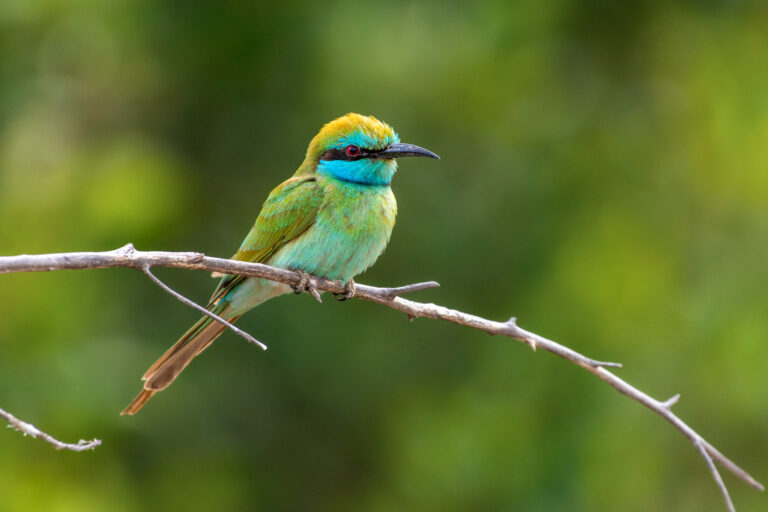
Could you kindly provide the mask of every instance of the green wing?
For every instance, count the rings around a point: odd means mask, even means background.
[[[251,262],[264,262],[285,244],[300,235],[313,224],[324,197],[323,187],[312,176],[303,176],[288,179],[273,190],[263,205],[262,209],[251,230],[232,259]],[[210,299],[209,306],[215,303],[235,286],[246,278],[242,276],[225,275]]]

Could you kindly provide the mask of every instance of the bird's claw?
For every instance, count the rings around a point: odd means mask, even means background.
[[[350,279],[345,285],[345,293],[334,294],[336,299],[339,301],[344,301],[348,300],[352,298],[356,295],[356,284],[354,280]]]
[[[298,295],[307,289],[309,281],[309,276],[306,272],[300,271],[296,271],[300,276],[300,281],[295,285],[291,285],[292,290],[293,288],[294,293]]]
[[[313,281],[309,274],[305,272],[301,271],[296,271],[300,276],[300,281],[294,286],[293,284],[291,287],[296,295],[306,291],[312,295],[318,302],[322,302],[322,299],[318,291],[314,285]]]

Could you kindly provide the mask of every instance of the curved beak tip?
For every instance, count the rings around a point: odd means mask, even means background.
[[[426,149],[415,145],[403,143],[390,144],[391,145],[377,155],[378,158],[397,158],[411,156],[416,156],[427,157],[437,159],[441,159],[438,155]]]

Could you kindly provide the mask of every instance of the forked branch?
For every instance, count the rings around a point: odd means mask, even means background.
[[[533,349],[541,348],[580,366],[607,383],[621,393],[640,403],[662,417],[688,438],[702,456],[719,487],[729,510],[734,510],[726,488],[714,464],[719,464],[754,488],[764,490],[763,485],[717,450],[672,411],[672,406],[677,402],[679,394],[663,402],[655,399],[631,385],[606,368],[621,368],[619,363],[604,362],[587,357],[563,345],[520,328],[513,317],[505,322],[494,321],[437,305],[416,302],[401,298],[403,294],[439,286],[435,281],[392,288],[382,288],[356,284],[355,297],[381,304],[407,314],[409,318],[432,318],[470,327],[490,334],[507,336],[527,344]],[[139,269],[165,290],[192,307],[202,309],[161,282],[148,270],[154,266],[193,269],[225,274],[235,274],[263,278],[293,286],[306,285],[306,277],[299,273],[262,264],[209,257],[201,253],[183,252],[137,251],[131,243],[113,251],[0,257],[0,273],[119,267]],[[307,291],[317,290],[339,294],[346,293],[345,283],[312,276]],[[223,322],[230,328],[250,341],[262,345],[250,336],[230,324]],[[17,419],[4,412],[3,417],[18,428]],[[56,447],[70,447],[57,441]]]

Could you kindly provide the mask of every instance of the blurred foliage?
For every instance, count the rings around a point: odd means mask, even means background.
[[[131,240],[141,249],[198,250],[223,257],[234,253],[269,191],[298,167],[309,139],[324,122],[349,111],[373,114],[393,124],[404,139],[440,153],[440,163],[404,161],[394,184],[401,212],[388,253],[359,281],[387,286],[435,278],[444,286],[418,297],[502,320],[515,313],[523,326],[598,358],[625,362],[619,374],[660,399],[682,392],[677,411],[727,454],[763,481],[767,480],[768,366],[768,8],[764,2],[620,2],[571,0],[467,3],[425,2],[181,2],[177,0],[4,0],[0,5],[0,254],[112,249]],[[570,511],[725,510],[704,463],[687,441],[663,421],[572,365],[505,340],[434,321],[407,322],[400,314],[363,302],[316,304],[309,296],[277,298],[242,318],[241,325],[271,347],[265,354],[229,334],[135,418],[117,415],[139,389],[139,375],[197,316],[128,269],[0,277],[0,405],[67,441],[97,435],[105,444],[91,454],[62,453],[8,431],[0,437],[0,509],[17,511],[258,510],[383,511]],[[204,302],[215,283],[203,273],[164,270],[160,275],[188,295]],[[765,510],[767,498],[726,475],[739,510]]]

